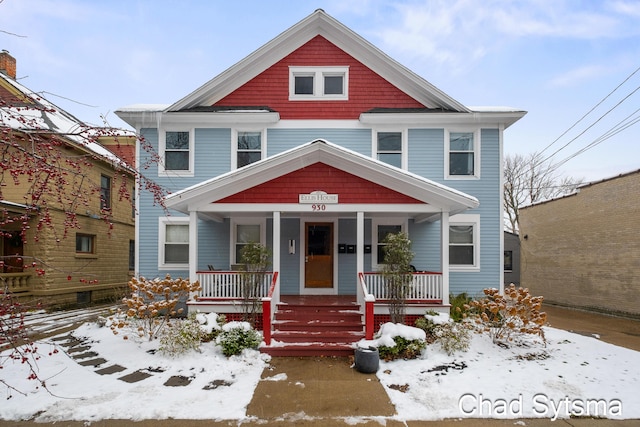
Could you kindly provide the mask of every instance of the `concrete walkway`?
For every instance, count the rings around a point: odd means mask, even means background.
[[[619,421],[596,419],[573,419],[552,421],[548,419],[509,420],[473,419],[434,421],[430,422],[396,420],[392,418],[396,411],[375,374],[362,374],[351,368],[352,361],[347,358],[273,358],[270,367],[265,370],[247,409],[247,419],[215,422],[206,420],[149,420],[137,422],[126,420],[104,420],[89,424],[100,427],[143,427],[258,426],[319,426],[398,427],[461,427],[474,426],[483,427],[523,425],[532,427],[545,426],[606,427],[628,427],[640,425],[640,420],[627,420]],[[640,351],[640,321],[625,319],[546,305],[549,326],[590,336],[617,345]],[[31,427],[86,427],[86,422],[67,422],[45,423],[0,421],[0,426]]]

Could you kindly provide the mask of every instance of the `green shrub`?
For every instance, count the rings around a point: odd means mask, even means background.
[[[426,341],[417,339],[409,340],[403,337],[397,336],[393,338],[395,345],[390,347],[383,345],[378,347],[380,358],[386,361],[389,361],[397,359],[414,359],[420,356],[422,352],[426,347]]]
[[[228,357],[241,354],[244,349],[257,349],[263,339],[260,334],[251,328],[247,322],[231,322],[224,325],[224,326],[216,339],[216,343],[221,346],[223,354]]]
[[[451,319],[456,322],[460,322],[462,320],[467,317],[471,309],[470,305],[469,305],[472,299],[467,293],[462,293],[457,295],[450,295],[450,305],[451,303],[450,315]]]

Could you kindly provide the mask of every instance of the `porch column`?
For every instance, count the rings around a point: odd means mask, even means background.
[[[189,217],[189,276],[190,282],[194,282],[198,280],[197,274],[198,260],[198,234],[197,225],[198,219],[196,211],[191,211]]]
[[[364,271],[364,212],[357,212],[357,221],[356,254],[357,259],[356,262],[356,268],[358,274]]]
[[[441,212],[441,264],[443,292],[442,299],[443,304],[449,304],[449,232],[449,212]]]
[[[274,272],[280,272],[281,253],[280,255],[281,241],[281,214],[278,210],[278,212],[273,211],[273,251],[272,255],[273,269]]]

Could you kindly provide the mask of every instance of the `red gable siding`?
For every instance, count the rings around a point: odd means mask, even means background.
[[[322,163],[316,163],[311,165],[217,201],[219,203],[298,203],[300,194],[308,194],[314,191],[324,191],[329,194],[339,194],[339,203],[344,204],[364,203],[371,204],[410,204],[423,203],[418,200],[349,173],[345,172]]]
[[[357,119],[361,113],[377,107],[388,108],[423,108],[424,106],[400,90],[321,36],[317,36],[259,75],[216,103],[217,106],[268,106],[280,113],[281,119]],[[289,101],[289,66],[349,66],[349,101]]]

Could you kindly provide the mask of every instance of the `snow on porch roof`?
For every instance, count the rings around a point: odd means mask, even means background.
[[[479,200],[472,196],[404,170],[321,139],[317,139],[281,153],[183,189],[166,197],[165,202],[167,207],[185,213],[198,210],[205,205],[210,207],[211,203],[313,164],[320,162],[399,192],[423,202],[454,214],[479,206]]]

